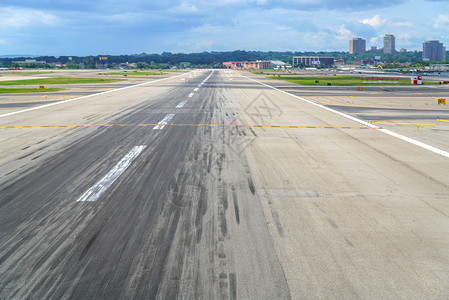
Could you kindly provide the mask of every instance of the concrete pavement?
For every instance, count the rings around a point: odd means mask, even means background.
[[[161,81],[0,118],[1,143],[0,220],[0,296],[7,298],[103,298],[274,299],[333,298],[440,299],[449,297],[449,203],[449,158],[393,136],[360,122],[270,88],[280,82],[243,72],[203,70]],[[443,122],[437,131],[425,130],[419,136],[402,129],[400,133],[448,152],[449,144],[439,141],[449,127]],[[3,113],[9,113],[22,109],[9,107]]]

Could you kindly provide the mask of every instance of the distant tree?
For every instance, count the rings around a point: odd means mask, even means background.
[[[144,62],[137,62],[136,65],[138,69],[149,69],[150,67],[150,65],[148,63]]]
[[[154,61],[151,61],[150,64],[150,68],[153,69],[159,69],[162,67]]]
[[[79,64],[78,64],[74,62],[70,61],[66,63],[66,68],[69,69],[78,69],[80,68]]]
[[[84,66],[86,69],[95,69],[96,67],[96,57],[92,56],[89,56],[87,57],[83,60]]]

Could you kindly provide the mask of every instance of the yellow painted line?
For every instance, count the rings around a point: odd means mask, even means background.
[[[449,120],[440,119],[437,121],[445,122],[449,123]]]
[[[350,96],[348,97],[350,98],[354,98],[356,97]]]
[[[304,128],[327,129],[379,129],[374,127],[352,126],[322,126],[300,125],[272,125],[250,124],[165,124],[165,126],[170,126],[207,127],[248,127],[271,128]],[[111,127],[115,126],[119,127],[130,126],[137,126],[141,127],[154,126],[161,125],[156,123],[152,123],[150,124],[83,124],[75,125],[77,124],[69,125],[26,125],[4,126],[0,126],[0,129],[25,128],[75,128],[82,127],[86,128],[91,127]],[[371,122],[374,123],[382,123],[380,122]],[[388,124],[393,124],[391,123],[385,123]]]

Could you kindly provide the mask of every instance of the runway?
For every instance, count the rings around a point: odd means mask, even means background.
[[[7,299],[39,298],[62,299],[72,298],[231,299],[373,298],[391,299],[448,298],[449,291],[449,158],[441,154],[449,151],[446,139],[449,123],[439,122],[437,131],[409,132],[403,128],[395,131],[417,143],[386,133],[386,128],[369,123],[372,119],[360,115],[360,110],[345,110],[337,98],[333,99],[335,106],[315,104],[323,99],[300,100],[301,88],[290,94],[291,85],[277,89],[277,81],[244,72],[217,70],[196,70],[124,86],[119,89],[61,101],[38,103],[21,107],[0,107],[0,169],[0,297]],[[397,103],[376,114],[407,114]]]

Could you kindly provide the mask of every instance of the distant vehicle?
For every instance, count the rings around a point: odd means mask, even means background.
[[[13,67],[8,70],[20,70],[23,68],[17,67]]]

